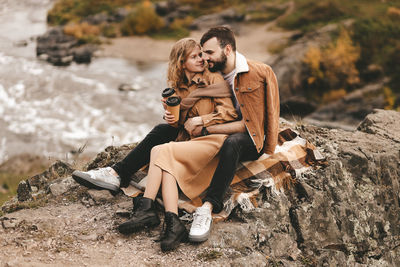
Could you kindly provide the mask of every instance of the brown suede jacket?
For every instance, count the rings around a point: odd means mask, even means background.
[[[237,73],[234,82],[234,93],[238,101],[242,115],[246,128],[254,143],[258,152],[263,149],[264,153],[273,154],[278,141],[279,119],[280,110],[279,91],[276,77],[271,67],[263,63],[246,59],[244,56],[236,51],[236,69]]]

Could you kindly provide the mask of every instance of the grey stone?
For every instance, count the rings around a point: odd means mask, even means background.
[[[32,198],[31,191],[32,193],[29,183],[26,181],[21,181],[18,186],[17,191],[18,200],[21,201],[26,201],[31,199]]]
[[[87,192],[91,198],[96,202],[94,203],[104,203],[112,201],[114,198],[110,191],[106,190],[88,190]]]
[[[73,177],[68,177],[64,179],[60,179],[49,185],[49,189],[52,194],[52,195],[57,196],[61,195],[67,192],[72,189],[72,188],[77,186],[77,183],[71,178]]]

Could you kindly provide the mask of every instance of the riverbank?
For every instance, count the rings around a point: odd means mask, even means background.
[[[287,41],[296,31],[286,31],[277,27],[273,21],[265,24],[253,23],[241,25],[234,29],[236,34],[237,50],[248,58],[267,63],[272,61],[274,56],[270,51],[280,45],[284,45]],[[111,39],[109,44],[103,44],[95,56],[104,57],[112,57],[123,58],[136,63],[141,63],[164,62],[168,61],[168,57],[175,40],[160,40],[145,36],[134,36],[130,37],[124,37]],[[193,38],[199,41],[202,35],[205,31],[192,31],[189,37]]]

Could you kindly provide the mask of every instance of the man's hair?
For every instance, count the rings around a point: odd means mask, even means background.
[[[218,41],[221,48],[223,49],[227,44],[231,45],[233,51],[236,51],[236,44],[235,37],[233,32],[229,27],[223,26],[219,26],[217,27],[213,27],[209,29],[206,33],[204,33],[201,39],[200,44],[203,46],[205,42],[215,37],[216,37]]]

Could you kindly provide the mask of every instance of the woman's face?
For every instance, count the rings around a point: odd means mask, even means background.
[[[187,60],[183,63],[183,67],[185,71],[195,73],[204,71],[204,60],[202,57],[202,53],[200,47],[196,46],[189,54]]]

